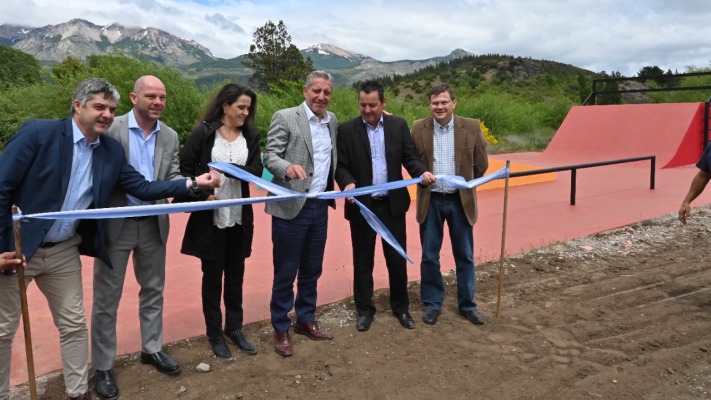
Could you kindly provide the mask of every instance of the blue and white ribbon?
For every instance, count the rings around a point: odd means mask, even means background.
[[[349,198],[384,191],[402,188],[421,182],[421,177],[358,188],[347,191],[333,191],[314,193],[301,193],[280,186],[253,175],[231,164],[222,162],[211,162],[209,166],[241,180],[255,184],[267,190],[273,196],[217,200],[210,201],[121,207],[40,213],[26,215],[22,214],[13,215],[13,220],[36,219],[102,219],[136,217],[162,215],[173,213],[209,210],[225,207],[289,200],[299,198],[329,199]],[[437,179],[442,181],[457,189],[471,189],[496,179],[505,178],[509,172],[508,168],[504,167],[498,171],[470,181],[465,181],[462,177],[453,175],[435,175]],[[360,212],[371,227],[388,243],[405,258],[412,263],[412,261],[382,222],[366,207],[356,199],[355,203],[360,208]]]

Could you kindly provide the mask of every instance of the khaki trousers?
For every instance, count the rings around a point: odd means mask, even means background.
[[[69,396],[76,397],[88,391],[88,337],[83,302],[83,294],[80,257],[77,246],[82,240],[77,234],[74,237],[49,248],[38,248],[28,263],[25,278],[27,286],[34,280],[47,300],[55,325],[59,331],[61,356],[66,390]],[[21,306],[17,276],[0,275],[0,400],[9,399],[9,385],[12,344],[21,316]]]

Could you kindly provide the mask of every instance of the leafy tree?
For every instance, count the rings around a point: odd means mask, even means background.
[[[669,68],[666,73],[663,75],[665,75],[664,80],[665,81],[664,85],[668,88],[673,88],[678,87],[681,81],[681,77],[675,77],[676,73],[673,73]]]
[[[652,80],[660,85],[664,85],[665,81],[664,76],[664,71],[657,66],[645,66],[638,71],[637,76],[639,78],[641,83],[647,80]]]
[[[7,46],[0,45],[0,87],[6,88],[13,85],[27,85],[39,82],[41,77],[40,73],[41,67],[38,61],[31,55]]]
[[[250,47],[249,54],[245,55],[244,66],[253,69],[252,82],[256,87],[264,91],[269,90],[270,85],[281,85],[285,82],[303,81],[308,73],[314,69],[310,58],[304,59],[295,45],[291,44],[291,37],[287,32],[285,24],[281,21],[276,25],[270,20],[264,26],[257,29],[254,34],[254,43]]]
[[[212,93],[199,92],[194,81],[181,75],[180,71],[174,68],[160,65],[154,62],[145,62],[117,54],[112,55],[89,56],[85,65],[74,59],[66,59],[55,68],[47,80],[24,86],[14,86],[4,90],[0,86],[0,150],[4,145],[5,141],[16,132],[23,121],[36,118],[63,118],[69,116],[72,92],[80,81],[90,76],[105,78],[116,87],[121,95],[121,101],[116,115],[124,114],[133,107],[129,95],[137,78],[144,75],[153,75],[162,80],[166,87],[168,98],[167,106],[161,120],[176,130],[183,142],[200,116],[200,109]]]
[[[576,78],[577,82],[578,91],[579,97],[581,103],[586,100],[591,91],[591,84],[589,80],[582,74],[578,73]]]
[[[211,93],[203,94],[199,92],[194,80],[182,76],[179,70],[175,68],[161,65],[154,61],[147,62],[128,57],[121,54],[114,54],[110,55],[92,56],[87,57],[87,63],[93,76],[105,78],[115,86],[121,95],[121,101],[116,115],[124,114],[132,108],[129,94],[132,90],[136,79],[144,75],[153,75],[159,78],[165,84],[167,95],[166,108],[161,120],[173,128],[178,133],[182,144],[187,137],[200,116],[200,109],[206,102]]]
[[[88,67],[79,60],[75,58],[70,56],[68,57],[60,63],[54,66],[51,70],[52,75],[56,78],[61,80],[64,79],[72,79],[85,74],[88,72]]]
[[[622,98],[621,93],[614,91],[619,91],[619,83],[616,81],[606,81],[597,86],[597,91],[610,91],[614,93],[604,93],[597,95],[597,100],[596,104],[604,105],[611,104],[621,104]],[[623,76],[617,71],[613,71],[609,75],[604,71],[602,71],[599,78],[603,79],[620,78]]]

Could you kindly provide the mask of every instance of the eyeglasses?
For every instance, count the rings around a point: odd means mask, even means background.
[[[451,100],[447,100],[449,101],[442,101],[432,102],[429,104],[433,107],[446,106],[450,104],[451,102]]]

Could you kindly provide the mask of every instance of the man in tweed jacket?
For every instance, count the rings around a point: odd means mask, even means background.
[[[328,206],[336,207],[333,201],[299,198],[292,200],[267,203],[266,212],[272,215],[272,231],[274,276],[270,306],[271,321],[275,332],[275,351],[285,357],[293,354],[289,330],[292,323],[287,314],[294,308],[296,316],[293,332],[305,335],[313,340],[329,340],[333,338],[332,334],[319,328],[314,317],[317,299],[317,281],[321,274],[327,233]],[[336,163],[336,138],[337,120],[334,114],[326,110],[333,92],[333,77],[324,71],[316,71],[309,74],[303,91],[305,100],[300,106],[277,111],[271,120],[264,156],[264,165],[274,177],[272,182],[289,189],[304,193],[312,193],[333,190],[333,180]],[[297,292],[294,296],[294,283],[298,275]]]
[[[421,275],[421,297],[424,307],[423,322],[432,325],[436,324],[443,305],[445,289],[440,267],[440,254],[443,238],[443,228],[446,220],[449,231],[456,270],[458,309],[459,313],[472,323],[479,325],[485,323],[474,300],[475,284],[475,269],[473,253],[473,227],[477,218],[476,189],[457,190],[440,180],[428,187],[417,186],[417,220],[420,225],[420,237],[422,248]],[[453,88],[445,83],[433,87],[429,93],[429,103],[432,116],[413,123],[412,134],[418,155],[430,171],[436,174],[452,174],[462,176],[466,181],[483,176],[488,167],[487,146],[478,120],[453,115],[457,103]]]

